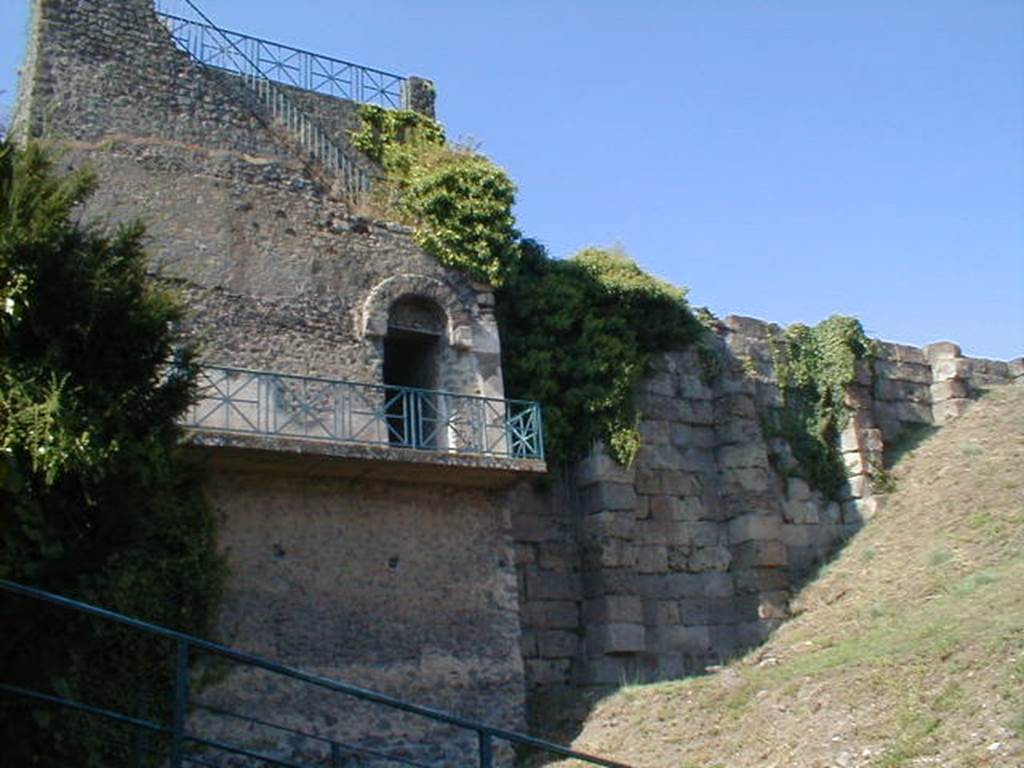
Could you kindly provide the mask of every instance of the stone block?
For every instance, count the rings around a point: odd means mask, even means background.
[[[823,509],[821,517],[822,523],[830,526],[842,524],[842,516],[841,507],[839,503],[835,501],[830,501]]]
[[[786,525],[782,527],[781,540],[785,546],[818,546],[820,539],[820,526],[806,525]]]
[[[526,575],[526,599],[531,601],[540,600],[569,600],[575,597],[575,589],[571,575],[547,571],[537,570],[535,566],[527,566]]]
[[[700,448],[713,448],[717,441],[714,429],[710,427],[676,423],[670,426],[670,442],[675,446],[681,448],[695,447]]]
[[[624,467],[604,452],[603,448],[597,447],[589,455],[577,463],[576,470],[576,483],[578,487],[582,488],[599,483],[609,483],[632,484],[635,478],[635,470],[631,467]]]
[[[595,599],[587,600],[584,605],[584,613],[587,623],[643,623],[643,606],[642,599],[635,595],[607,595]]]
[[[933,403],[956,398],[967,398],[970,394],[970,390],[968,385],[965,381],[957,379],[951,379],[932,384],[930,388],[931,398]]]
[[[879,357],[884,361],[899,363],[908,363],[922,365],[927,363],[928,359],[924,351],[917,347],[890,342],[878,342],[879,350]]]
[[[517,542],[514,546],[514,561],[517,566],[522,565],[528,565],[536,562],[536,549],[534,544],[522,543]]]
[[[729,541],[735,544],[753,540],[771,540],[780,538],[782,526],[781,516],[755,513],[749,513],[738,516],[729,522]]]
[[[846,482],[841,490],[841,494],[844,499],[857,499],[862,498],[871,494],[871,484],[869,475],[854,475],[847,478]]]
[[[707,627],[698,625],[692,626],[677,625],[658,626],[652,633],[652,647],[659,655],[678,651],[699,652],[707,650],[710,646],[710,640]]]
[[[743,595],[765,591],[774,591],[787,589],[789,585],[789,577],[785,569],[773,568],[759,568],[748,570],[734,570],[733,575],[737,594]],[[787,547],[787,562],[790,558],[790,548]]]
[[[711,400],[684,400],[678,402],[678,421],[686,424],[710,426],[715,423],[715,415]]]
[[[630,510],[600,512],[584,517],[581,521],[581,532],[585,540],[591,540],[612,537],[627,539],[632,538],[635,534],[637,523],[634,512]]]
[[[695,496],[691,496],[680,500],[679,504],[674,510],[674,520],[681,522],[691,522],[705,520],[709,516],[709,512],[700,498]]]
[[[645,650],[645,629],[642,624],[632,623],[609,623],[605,624],[593,624],[587,627],[586,636],[588,652],[592,654],[606,654],[637,653]]]
[[[646,445],[667,444],[670,442],[670,427],[669,422],[662,420],[645,420],[640,421],[639,428],[641,442]]]
[[[548,685],[568,684],[569,680],[571,661],[567,659],[526,659],[525,664],[525,671],[528,684],[532,687]]]
[[[654,520],[669,521],[677,519],[678,511],[682,506],[682,501],[675,496],[659,495],[649,497],[649,503],[651,516]]]
[[[875,361],[876,382],[880,378],[914,382],[926,384],[930,384],[932,380],[932,369],[927,363],[901,362],[881,359]]]
[[[701,596],[705,594],[706,585],[703,578],[706,574],[678,573],[660,574],[644,575],[640,577],[640,587],[644,595],[660,600],[677,599]]]
[[[757,420],[759,416],[753,397],[748,394],[726,394],[714,400],[714,410],[717,423],[724,424],[736,419],[742,419]]]
[[[811,490],[806,481],[798,477],[788,477],[786,487],[786,495],[789,500],[796,501],[807,501],[811,499],[812,494]]]
[[[728,445],[720,447],[716,452],[718,465],[721,469],[767,468],[768,464],[767,454],[764,445],[760,443],[751,443],[744,445]]]
[[[527,543],[562,540],[564,536],[562,525],[557,518],[548,516],[530,515],[517,515],[513,526],[513,536],[518,542]]]
[[[696,400],[710,400],[712,397],[712,389],[706,385],[700,375],[694,374],[681,374],[678,380],[679,387],[678,391],[681,396],[687,399]]]
[[[765,468],[750,467],[752,468],[724,469],[721,476],[722,494],[740,492],[764,493],[768,491],[770,486],[770,478],[769,471]]]
[[[536,639],[539,657],[548,659],[573,657],[577,651],[579,643],[579,638],[575,633],[558,630],[544,630],[537,633]]]
[[[673,376],[667,372],[658,372],[646,378],[639,384],[643,391],[655,396],[674,397],[678,397],[678,390]]]
[[[726,542],[729,533],[724,525],[714,522],[699,521],[697,522],[682,522],[677,524],[676,528],[677,534],[674,543],[679,545],[698,546],[711,546]]]
[[[598,656],[594,658],[589,658],[584,665],[580,677],[582,683],[592,685],[625,685],[632,682],[643,680],[642,673],[635,659],[628,656]]]
[[[728,548],[720,545],[714,546],[699,546],[692,549],[687,560],[687,567],[689,571],[696,573],[711,571],[727,571],[732,561],[732,556]]]
[[[820,521],[819,506],[815,501],[809,500],[800,501],[790,500],[783,501],[783,518],[785,522],[795,524],[818,524]]]
[[[785,567],[787,563],[786,550],[782,541],[776,540],[756,540],[742,543],[731,547],[733,563],[736,569],[743,570],[759,567]],[[783,533],[786,529],[792,526],[783,526]]]
[[[711,597],[732,597],[735,593],[735,585],[731,573],[715,572],[706,572],[699,575],[703,589],[702,594]]]
[[[722,658],[727,658],[735,654],[738,649],[745,646],[740,643],[738,630],[736,624],[723,624],[721,625],[709,625],[707,629],[709,640],[709,648]]]
[[[538,545],[537,563],[542,569],[563,572],[567,572],[570,568],[576,557],[577,550],[575,546],[560,542],[544,542]]]
[[[650,546],[641,546],[638,551],[637,570],[642,573],[664,573],[668,571],[668,560],[667,547],[660,545],[654,545]]]
[[[934,362],[932,369],[933,381],[937,382],[952,379],[969,379],[972,371],[971,362],[965,358],[955,358],[953,359],[941,359]]]
[[[878,511],[880,505],[877,497],[869,497],[845,502],[842,506],[844,524],[859,526],[868,521],[874,518]]]
[[[781,620],[789,617],[789,613],[788,592],[761,593],[757,616],[761,619],[768,619]]]
[[[585,514],[593,514],[606,511],[628,510],[634,512],[636,505],[636,493],[632,484],[602,482],[586,487],[581,493],[581,504]]]
[[[956,343],[945,341],[928,344],[922,350],[926,359],[933,365],[940,359],[956,358],[961,357],[962,353],[961,349]]]
[[[875,398],[882,400],[920,402],[927,403],[931,398],[931,383],[910,382],[880,378],[875,381]]]
[[[662,492],[661,479],[662,475],[661,471],[641,466],[633,465],[636,466],[635,489],[638,494],[649,495],[657,494]]]
[[[723,445],[732,444],[746,444],[752,442],[758,442],[763,440],[763,435],[759,419],[753,418],[737,418],[724,421],[718,425],[715,431],[719,443]]]
[[[579,627],[579,607],[575,601],[533,601],[525,604],[524,616],[528,625],[537,628],[560,629],[574,629]]]
[[[680,615],[679,602],[674,600],[660,600],[655,603],[656,608],[655,623],[660,626],[666,625],[677,624],[680,622]]]
[[[534,658],[538,657],[537,635],[536,631],[523,629],[520,638],[520,647],[524,659]]]
[[[664,493],[681,497],[692,496],[700,496],[703,490],[703,483],[699,475],[691,472],[675,471],[661,472],[661,485]]]

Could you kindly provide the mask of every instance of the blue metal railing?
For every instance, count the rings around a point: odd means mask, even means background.
[[[408,109],[407,79],[399,75],[214,26],[169,11],[167,0],[158,3],[157,14],[164,22],[176,43],[201,63],[246,77],[263,76],[280,84],[362,103],[397,109]]]
[[[324,756],[329,765],[341,766],[345,757],[357,757],[416,768],[430,768],[425,763],[401,755],[336,741],[329,737],[206,706],[196,700],[195,693],[190,687],[190,663],[199,653],[208,654],[254,669],[309,685],[335,695],[370,703],[392,712],[400,712],[450,727],[474,737],[476,760],[453,762],[446,757],[444,765],[478,765],[482,768],[492,768],[495,762],[494,747],[500,743],[611,768],[631,768],[625,764],[572,750],[550,742],[395,698],[387,695],[299,670],[196,637],[24,585],[0,579],[0,592],[42,602],[124,626],[148,636],[171,641],[174,645],[174,687],[169,693],[172,704],[171,722],[159,722],[117,711],[101,704],[76,701],[56,693],[28,689],[0,681],[0,694],[76,711],[131,727],[142,733],[158,734],[169,740],[169,768],[181,768],[185,765],[221,766],[218,756],[240,756],[268,765],[305,768],[291,758],[270,754],[221,739],[209,738],[194,731],[192,725],[195,713],[203,710],[278,729],[290,736],[311,739],[327,746]],[[136,742],[136,763],[139,751],[152,751]]]
[[[199,398],[184,416],[183,425],[193,430],[293,437],[342,443],[369,444],[458,454],[543,460],[544,450],[540,408],[537,403],[403,387],[369,384],[210,365],[201,369]]]

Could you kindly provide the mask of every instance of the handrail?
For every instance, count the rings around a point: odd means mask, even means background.
[[[191,649],[204,651],[239,663],[362,700],[473,732],[478,736],[480,768],[493,768],[493,741],[498,740],[609,768],[631,768],[627,764],[576,751],[551,742],[425,706],[406,701],[368,689],[290,667],[207,640],[36,588],[0,579],[0,590],[27,598],[38,600],[123,625],[148,634],[175,641],[177,649],[174,722],[169,726],[140,719],[67,699],[8,685],[0,685],[0,691],[13,692],[110,717],[140,727],[170,733],[173,743],[179,748],[172,748],[170,768],[179,768],[186,759],[179,746],[185,741],[238,751],[238,747],[231,747],[188,733],[185,727],[185,709],[188,703],[188,660]],[[283,764],[278,758],[253,754],[249,756]]]
[[[362,65],[240,32],[195,21],[176,14],[158,10],[157,15],[164,20],[186,25],[202,34],[218,31],[230,36],[242,50],[247,50],[247,58],[255,65],[268,64],[267,77],[280,84],[360,103],[394,109],[409,109],[409,100],[407,78],[398,74]],[[202,63],[221,68],[225,62],[218,57],[219,49],[210,50],[203,45],[201,36],[187,50]],[[240,75],[251,74],[240,69],[232,71]]]
[[[366,444],[457,454],[544,460],[544,446],[540,406],[536,402],[389,385],[372,384],[207,364],[200,369],[198,398],[181,420],[182,425],[193,430],[278,436],[342,443]]]
[[[154,11],[167,27],[169,35],[176,44],[202,66],[215,68],[239,75],[244,83],[255,95],[261,105],[273,119],[287,131],[290,138],[313,160],[340,179],[347,193],[356,198],[369,191],[375,179],[374,174],[361,166],[348,151],[338,146],[334,138],[303,110],[297,106],[285,91],[261,68],[258,52],[255,59],[239,45],[247,37],[218,28],[192,0],[180,0],[201,22],[162,12],[157,6]],[[200,36],[198,46],[190,43],[190,33],[194,29]],[[207,34],[217,40],[212,47],[205,43]],[[214,49],[214,56],[206,55],[209,47]],[[156,6],[160,5],[161,0],[156,0]]]

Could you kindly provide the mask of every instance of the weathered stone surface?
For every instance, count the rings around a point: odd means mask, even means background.
[[[606,482],[600,482],[582,489],[580,495],[582,507],[585,514],[591,515],[602,512],[627,510],[632,511],[636,504],[636,493],[633,484]]]
[[[587,649],[590,653],[601,654],[634,653],[643,651],[645,647],[645,629],[643,625],[638,623],[607,623],[590,625],[587,629],[586,634]]]
[[[933,365],[939,360],[944,359],[961,357],[962,353],[960,346],[952,342],[942,341],[929,344],[922,348],[922,352],[925,358]]]
[[[720,545],[712,546],[697,546],[692,549],[687,561],[687,567],[692,572],[698,573],[708,571],[727,571],[732,561],[732,555],[727,547]]]
[[[642,623],[644,618],[643,611],[643,600],[637,595],[606,595],[599,598],[586,601],[584,605],[584,615],[588,623]]]
[[[814,525],[820,523],[820,509],[817,502],[809,500],[802,501],[790,500],[787,499],[783,504],[783,518],[785,522],[795,524]]]
[[[529,600],[569,600],[575,596],[576,590],[571,577],[566,574],[540,570],[534,566],[526,566],[526,591],[525,598]]]
[[[746,541],[757,540],[776,540],[780,538],[782,527],[782,521],[780,516],[755,513],[746,513],[729,522],[729,536],[732,543],[738,544]]]
[[[582,488],[598,483],[611,483],[630,484],[634,482],[635,476],[635,471],[633,467],[624,467],[614,460],[602,449],[595,449],[576,465],[576,480],[577,486]]]
[[[735,567],[741,570],[762,567],[783,567],[787,565],[786,547],[782,540],[760,540],[745,542],[732,547],[732,557]],[[783,537],[787,535],[786,530],[791,526],[783,526]]]
[[[538,654],[541,658],[550,659],[572,657],[577,651],[579,644],[579,637],[575,634],[570,632],[557,630],[538,631],[536,638]]]

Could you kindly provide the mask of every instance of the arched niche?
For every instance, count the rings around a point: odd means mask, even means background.
[[[443,315],[443,327],[441,335],[446,344],[457,349],[470,349],[473,342],[473,327],[475,311],[464,304],[450,285],[438,279],[419,274],[400,274],[386,278],[372,289],[363,303],[360,329],[364,338],[381,340],[387,335],[392,307],[400,300],[413,297],[420,301],[434,302]]]

